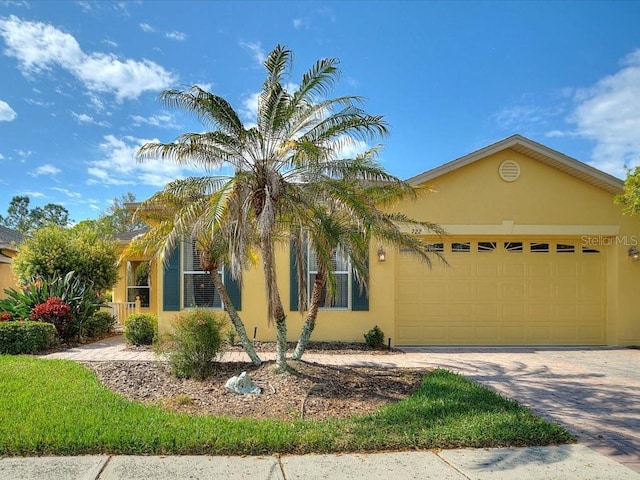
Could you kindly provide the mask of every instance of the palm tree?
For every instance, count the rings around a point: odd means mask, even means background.
[[[379,169],[359,168],[350,161],[336,158],[340,149],[356,140],[370,140],[388,132],[383,117],[369,115],[356,106],[362,99],[354,96],[343,96],[331,99],[325,98],[338,76],[337,60],[331,58],[319,60],[303,76],[296,90],[290,93],[285,88],[293,59],[291,51],[279,45],[266,58],[265,65],[267,75],[260,92],[255,126],[246,127],[226,100],[195,86],[186,91],[169,90],[162,93],[161,98],[167,106],[181,108],[193,113],[211,130],[204,133],[185,133],[171,143],[148,143],[138,150],[138,160],[158,158],[201,167],[211,171],[227,166],[234,174],[228,178],[206,177],[190,180],[211,190],[211,198],[201,201],[208,204],[201,211],[206,218],[202,223],[233,222],[228,239],[230,269],[238,276],[250,242],[255,241],[263,265],[269,320],[275,323],[277,340],[276,363],[279,370],[286,371],[286,317],[276,279],[274,244],[289,224],[300,225],[308,221],[311,195],[303,194],[303,190],[313,191],[313,185],[329,178],[339,179],[349,175],[372,181],[395,181],[394,177]],[[197,216],[193,213],[176,223],[194,222]]]
[[[233,234],[234,221],[228,221],[223,217],[234,210],[232,203],[224,204],[223,200],[228,192],[222,179],[206,178],[188,178],[176,180],[168,184],[162,191],[158,192],[138,206],[135,216],[148,222],[152,227],[142,236],[134,239],[123,253],[123,258],[134,253],[151,254],[163,264],[170,253],[179,246],[183,239],[195,239],[202,270],[209,273],[212,282],[221,297],[223,306],[228,315],[244,349],[255,366],[260,365],[261,361],[247,335],[245,326],[218,273],[219,267],[231,265],[229,246],[229,236]],[[250,255],[246,252],[234,263],[239,270],[232,274],[236,278],[241,278],[242,269],[246,268]],[[226,208],[226,213],[220,212],[222,204]]]
[[[320,306],[334,297],[336,288],[336,277],[333,270],[338,257],[345,257],[361,289],[367,289],[369,244],[374,240],[381,244],[393,245],[412,253],[431,267],[433,256],[447,263],[440,253],[433,250],[432,245],[417,237],[403,233],[400,226],[411,228],[420,227],[436,234],[445,233],[438,225],[428,222],[420,222],[388,211],[392,205],[407,197],[415,198],[419,192],[406,183],[398,180],[381,183],[367,183],[347,176],[339,180],[327,178],[324,183],[319,183],[324,187],[328,186],[339,195],[329,196],[320,188],[319,202],[313,206],[311,223],[292,230],[292,243],[295,253],[299,291],[298,305],[302,314],[307,301],[306,297],[308,277],[303,267],[306,248],[311,248],[316,269],[304,324],[292,357],[295,361],[301,359],[314,329]],[[373,160],[377,152],[374,148],[355,159],[353,164],[359,164],[359,170],[365,168],[371,171],[382,168]]]

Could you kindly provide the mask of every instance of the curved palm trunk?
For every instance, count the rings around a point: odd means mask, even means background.
[[[310,339],[312,333],[315,327],[315,323],[317,316],[325,284],[325,277],[324,270],[321,265],[319,265],[317,274],[316,274],[309,307],[302,330],[292,357],[295,360],[300,360],[302,357]]]
[[[274,320],[276,329],[276,372],[283,373],[288,371],[288,365],[286,360],[287,342],[287,332],[286,317],[284,309],[277,284],[276,277],[273,244],[268,236],[266,238],[262,238],[261,245],[264,273],[265,271],[265,284],[267,293],[269,317]]]
[[[247,335],[243,322],[233,304],[223,283],[217,273],[217,271],[212,271],[211,274],[212,281],[221,296],[225,310],[228,314],[233,325],[239,337],[245,351],[254,365],[259,366],[262,362],[256,352],[252,343]]]

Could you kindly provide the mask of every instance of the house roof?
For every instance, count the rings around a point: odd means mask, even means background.
[[[132,240],[136,237],[145,233],[150,229],[147,228],[144,228],[131,231],[120,233],[114,235],[114,239],[121,242],[126,243]]]
[[[476,151],[415,176],[406,181],[415,186],[424,183],[473,163],[493,154],[509,149],[529,157],[542,163],[604,190],[612,194],[618,194],[622,193],[624,185],[623,181],[604,172],[541,144],[520,135],[516,134]]]
[[[0,245],[4,245],[17,244],[21,243],[24,237],[21,233],[8,227],[0,226]]]
[[[23,235],[17,231],[0,225],[0,263],[11,263],[11,257],[14,256],[17,251],[17,245],[23,241]]]

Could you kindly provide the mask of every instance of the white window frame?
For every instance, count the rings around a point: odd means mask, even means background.
[[[319,309],[326,310],[340,310],[349,311],[352,307],[352,274],[351,264],[348,257],[343,254],[344,263],[346,263],[346,270],[334,270],[333,272],[335,276],[346,275],[347,281],[347,299],[346,306],[332,306],[320,305]],[[311,257],[313,250],[312,246],[308,243],[307,248],[307,274],[307,297],[310,301],[313,289],[313,277],[317,274],[317,270],[312,270],[311,265]],[[326,284],[325,286],[325,292],[326,290]]]
[[[141,308],[149,309],[151,304],[151,263],[147,260],[128,260],[126,266],[126,296],[127,302],[134,302],[139,295],[135,295],[133,300],[130,300],[130,291],[145,289],[148,291],[147,297],[150,303],[146,306],[141,303]],[[136,281],[133,285],[129,283],[130,277],[129,279],[130,272],[135,277],[135,271],[132,272],[133,264],[141,264],[146,262],[149,266],[149,273],[147,279],[149,285],[137,285]]]
[[[186,248],[193,248],[194,239],[183,241],[181,245],[181,260],[180,264],[181,268],[181,309],[185,310],[199,308],[199,309],[224,310],[224,304],[221,297],[218,305],[208,306],[200,306],[186,305],[185,302],[186,276],[191,275],[195,279],[197,275],[205,275],[211,283],[210,276],[210,272],[199,270],[185,270],[185,266]],[[224,271],[223,266],[219,267],[217,272],[220,277],[222,282],[224,283]],[[212,284],[215,296],[216,287]],[[195,285],[195,281],[193,281],[191,286]],[[220,298],[220,294],[218,291],[218,295]],[[195,297],[195,292],[193,294]]]

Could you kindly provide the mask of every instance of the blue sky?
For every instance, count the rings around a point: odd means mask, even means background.
[[[381,2],[354,1],[308,2],[106,2],[0,1],[0,214],[4,213],[13,195],[30,195],[33,204],[60,203],[68,209],[74,221],[95,217],[117,197],[130,190],[141,200],[162,187],[166,181],[195,172],[159,162],[135,163],[136,147],[150,140],[171,141],[182,132],[203,130],[198,122],[178,111],[165,109],[157,100],[160,90],[198,84],[226,98],[250,122],[254,96],[263,81],[262,58],[279,42],[295,51],[293,83],[320,57],[339,57],[343,76],[333,95],[349,94],[365,96],[367,112],[384,115],[392,128],[379,158],[390,172],[405,179],[518,132],[623,179],[626,165],[637,165],[640,151],[640,2]]]

